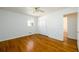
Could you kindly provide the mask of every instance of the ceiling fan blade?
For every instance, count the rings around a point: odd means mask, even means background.
[[[39,9],[40,12],[45,12],[43,10]]]
[[[34,7],[34,11],[39,12],[45,12],[39,8],[41,7]]]

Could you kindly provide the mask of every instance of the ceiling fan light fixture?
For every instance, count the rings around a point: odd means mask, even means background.
[[[36,16],[42,16],[44,13],[44,11],[39,8],[41,7],[36,7],[34,8],[33,9],[33,14]]]

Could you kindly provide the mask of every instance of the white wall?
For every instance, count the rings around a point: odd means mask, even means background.
[[[6,40],[9,39],[16,38],[22,36],[30,35],[31,34],[36,33],[37,29],[36,31],[36,24],[37,26],[36,21],[36,17],[31,16],[18,13],[8,11],[4,10],[0,10],[0,41]],[[29,20],[34,20],[34,26],[30,27],[27,26],[27,21]]]
[[[38,29],[40,34],[47,35],[48,34],[47,31],[47,23],[45,18],[48,16],[45,16],[38,19]]]
[[[63,18],[64,14],[67,14],[72,11],[72,12],[76,12],[76,9],[72,8],[67,8],[69,9],[54,11],[56,12],[53,11],[49,14],[39,18],[39,19],[36,17],[23,14],[22,14],[18,12],[19,13],[9,11],[7,10],[8,11],[4,10],[0,10],[0,40],[4,40],[18,37],[28,35],[35,33],[39,33],[50,36],[50,37],[58,39],[63,41],[63,36],[64,38],[63,34],[64,30],[64,24],[63,26],[64,23]],[[28,20],[32,20],[33,18],[35,23],[33,27],[29,27],[27,26],[27,22]],[[38,27],[37,25],[38,23]]]
[[[63,16],[63,14],[62,10],[58,10],[60,11],[52,12],[52,13],[45,16],[39,18],[39,24],[38,22],[39,26],[39,29],[42,34],[45,35],[49,36],[49,37],[58,39],[62,41],[63,41],[63,35],[64,29],[63,31],[64,27],[64,24],[63,26],[64,22],[62,14]]]
[[[49,14],[39,18],[39,21],[38,19],[39,23],[38,24],[40,33],[44,35],[46,35],[52,38],[55,38],[62,41],[64,40],[64,15],[77,12],[77,8],[64,8],[66,9],[56,10],[58,11],[53,11]],[[46,25],[42,24],[42,20],[44,24],[45,22],[45,24]]]
[[[77,7],[68,7],[64,8],[64,15],[71,14],[72,13],[76,13],[77,11]]]
[[[67,31],[68,34],[68,37],[73,39],[77,39],[77,15],[78,14],[75,13],[67,15],[67,21],[68,27],[67,25],[68,29],[68,33]]]

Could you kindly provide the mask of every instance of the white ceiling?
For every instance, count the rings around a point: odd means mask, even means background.
[[[33,13],[33,7],[0,7],[0,9],[2,9],[15,12],[26,14],[33,15],[34,16],[38,16],[34,14]],[[47,14],[61,9],[64,9],[66,7],[40,7],[40,9],[44,11],[44,14]]]

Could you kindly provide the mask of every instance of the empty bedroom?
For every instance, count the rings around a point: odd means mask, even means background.
[[[79,47],[78,32],[78,27],[77,22],[79,18],[79,8],[75,7],[0,7],[0,52],[77,52],[79,51]]]

